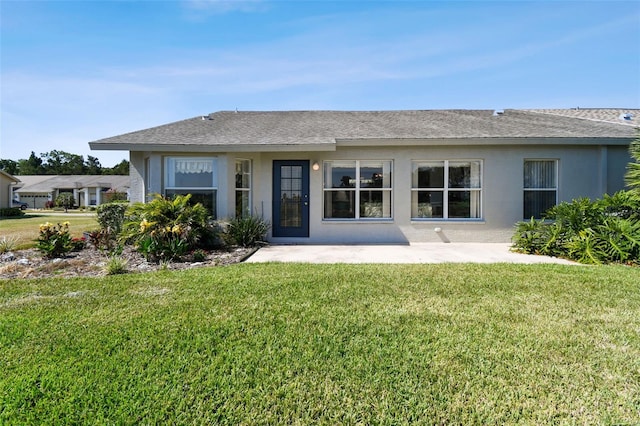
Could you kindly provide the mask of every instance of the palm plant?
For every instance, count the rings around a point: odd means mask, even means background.
[[[637,192],[640,192],[640,136],[631,143],[629,148],[629,152],[631,156],[635,161],[631,162],[627,165],[627,171],[625,175],[625,181],[628,187]]]
[[[127,218],[121,235],[126,242],[133,243],[142,254],[149,260],[158,261],[175,259],[179,258],[188,251],[196,248],[205,240],[211,240],[216,231],[209,221],[208,211],[199,203],[191,205],[191,195],[179,195],[172,199],[166,199],[159,195],[147,204],[136,203],[127,210]]]

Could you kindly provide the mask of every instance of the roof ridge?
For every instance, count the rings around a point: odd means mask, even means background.
[[[583,111],[620,111],[622,115],[623,113],[632,111],[638,113],[637,115],[640,115],[640,109],[630,108],[626,109],[622,108],[551,108],[547,109],[530,109],[514,110],[516,111],[520,111],[568,118],[618,125],[637,127],[639,123],[635,122],[624,122],[619,119],[615,121],[611,119],[607,119],[599,118],[576,114],[562,114],[561,112],[565,111],[567,112],[572,111],[576,112]]]

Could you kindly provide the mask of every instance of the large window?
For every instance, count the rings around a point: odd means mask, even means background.
[[[391,211],[392,185],[391,177],[392,173],[392,162],[387,160],[383,161],[328,161],[324,163],[324,219],[388,219],[392,217]]]
[[[537,219],[541,218],[546,210],[556,205],[557,201],[557,160],[524,160],[524,195],[523,218],[527,220],[533,217]]]
[[[208,209],[213,217],[217,217],[216,205],[217,189],[217,159],[214,157],[167,157],[165,160],[165,195],[169,197],[176,195],[181,195],[192,194],[191,201],[195,203],[201,203]]]
[[[440,161],[412,161],[412,186],[411,215],[413,219],[480,219],[482,214],[481,203],[482,187],[481,168],[482,164],[480,160],[463,161],[457,160],[444,160]]]
[[[236,217],[247,217],[251,215],[251,207],[250,202],[251,196],[251,161],[239,159],[235,163],[235,209]]]

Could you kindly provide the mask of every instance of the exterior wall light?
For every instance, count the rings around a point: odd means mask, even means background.
[[[317,161],[313,162],[312,167],[312,168],[314,171],[318,171],[320,168],[320,166],[318,162]]]

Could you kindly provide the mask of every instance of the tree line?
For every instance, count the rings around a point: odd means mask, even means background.
[[[102,167],[98,158],[88,155],[86,161],[83,156],[58,150],[53,150],[49,152],[41,153],[39,157],[32,151],[28,159],[13,160],[7,159],[0,159],[0,169],[12,175],[129,175],[129,162],[123,159],[122,161],[113,167]]]

